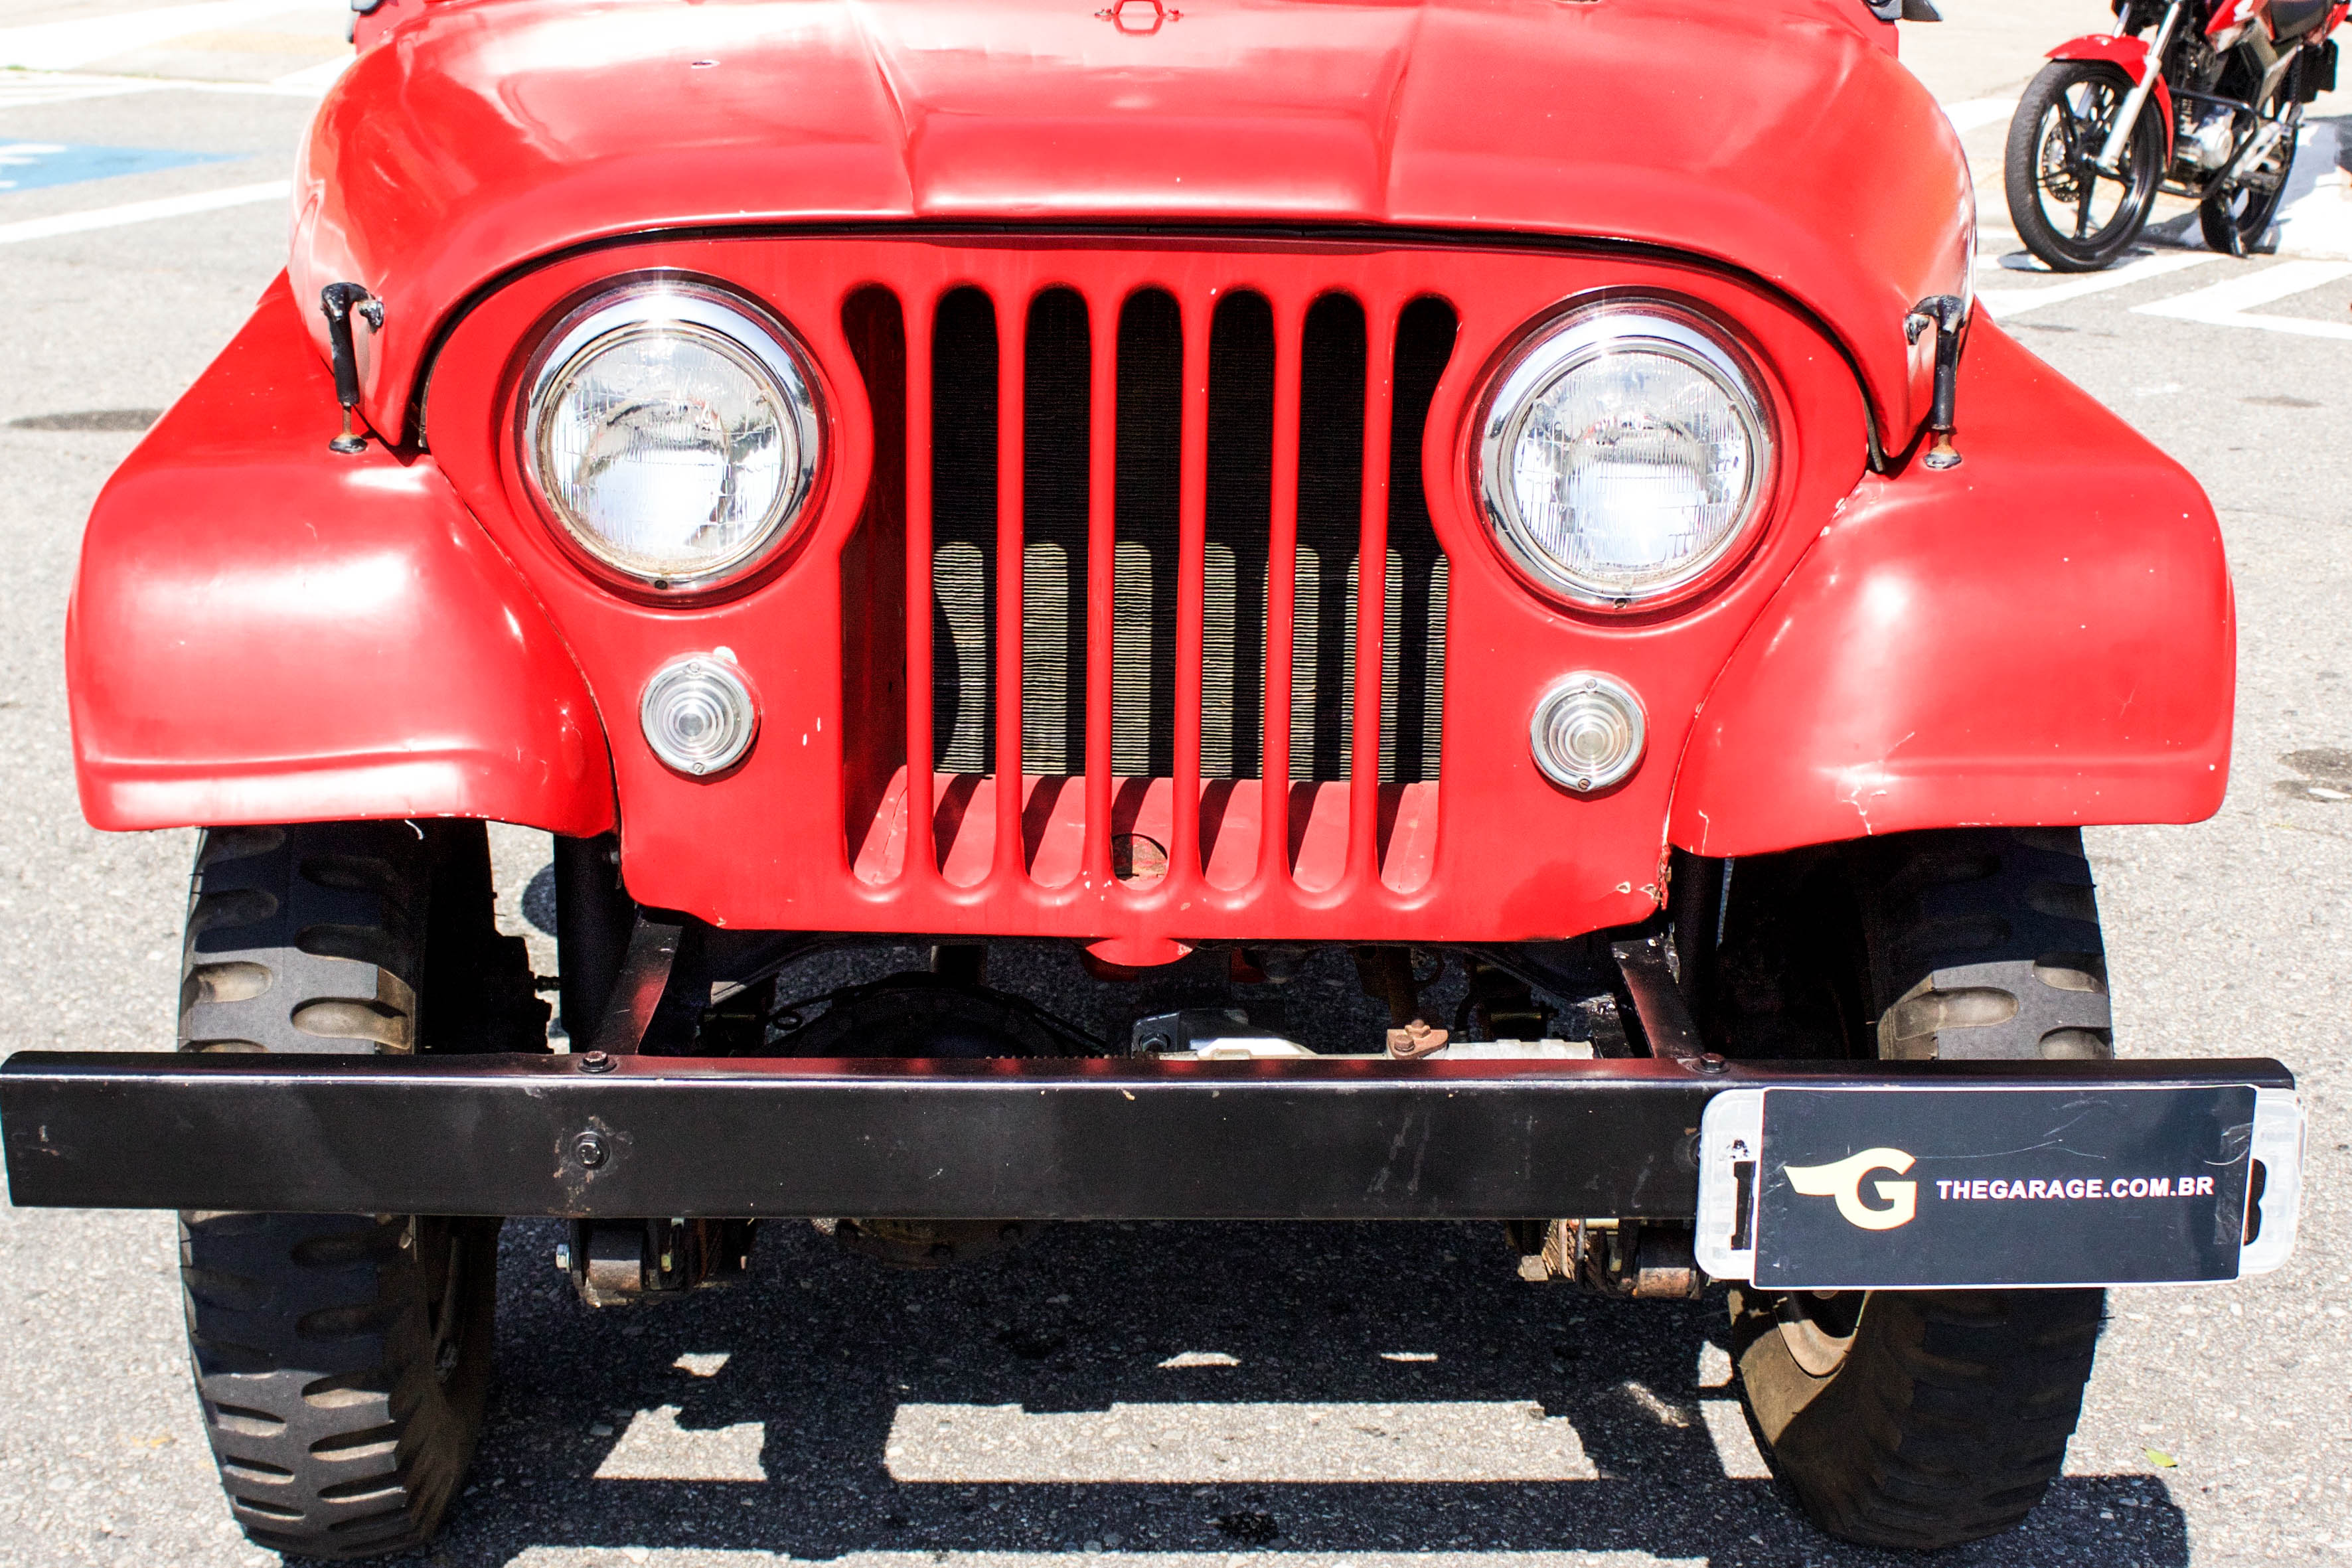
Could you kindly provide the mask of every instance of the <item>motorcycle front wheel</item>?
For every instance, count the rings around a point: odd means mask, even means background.
[[[2043,68],[2023,94],[2009,132],[2004,187],[2012,223],[2027,248],[2053,270],[2063,272],[2091,271],[2108,266],[2137,237],[2152,207],[2165,158],[2165,128],[2151,106],[2139,116],[2116,171],[2103,170],[2096,163],[2131,86],[2120,68],[2099,62],[2057,61]]]

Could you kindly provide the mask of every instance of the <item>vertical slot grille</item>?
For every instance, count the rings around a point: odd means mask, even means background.
[[[1247,288],[1174,296],[1147,286],[1109,305],[1067,287],[950,289],[925,315],[903,310],[906,295],[877,285],[852,295],[841,320],[876,417],[873,488],[842,556],[845,765],[851,854],[870,880],[929,859],[961,886],[1025,858],[1038,875],[1073,876],[1079,860],[1139,877],[1108,844],[1143,812],[1225,887],[1256,863],[1245,842],[1213,855],[1212,841],[1239,801],[1283,836],[1295,863],[1309,812],[1327,836],[1335,801],[1352,800],[1345,855],[1375,855],[1370,781],[1336,796],[1314,787],[1349,783],[1374,736],[1356,734],[1358,694],[1378,702],[1379,821],[1388,822],[1393,789],[1435,782],[1442,746],[1449,574],[1420,476],[1429,408],[1456,344],[1456,314],[1435,298],[1377,307],[1340,290],[1281,304]],[[1031,780],[1078,778],[1108,753],[1109,776],[1079,792],[1004,779],[975,795],[972,783],[1011,763],[1007,710],[1017,696],[1019,771]],[[1193,685],[1178,652],[1198,625],[1198,777],[1175,778]],[[1365,539],[1382,535],[1381,614],[1367,626],[1357,613]],[[1286,737],[1287,791],[1258,793],[1271,742]],[[1196,837],[1176,792],[1213,785]],[[1378,661],[1360,666],[1357,642],[1379,628]],[[929,762],[920,780],[902,771],[912,749]],[[1264,843],[1264,864],[1278,867],[1285,845]],[[928,575],[923,619],[906,618]]]

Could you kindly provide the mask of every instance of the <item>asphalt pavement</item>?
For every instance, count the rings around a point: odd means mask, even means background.
[[[552,1270],[553,1226],[509,1226],[500,1287],[500,1378],[473,1484],[431,1561],[454,1564],[749,1564],[786,1557],[876,1563],[1222,1563],[1246,1555],[1299,1564],[1894,1563],[1816,1535],[1776,1497],[1736,1415],[1719,1304],[1613,1306],[1519,1282],[1494,1226],[1066,1226],[1003,1259],[941,1275],[888,1274],[845,1257],[804,1226],[768,1226],[746,1285],[640,1313],[590,1313]],[[2196,473],[2222,515],[2242,614],[2239,724],[2229,801],[2210,824],[2092,832],[2123,1053],[2138,1057],[2276,1055],[2301,1076],[2313,1124],[2301,1251],[2279,1275],[2234,1288],[2118,1292],[2065,1476],[2025,1531],[1936,1558],[1957,1566],[2352,1562],[2352,1121],[2347,1115],[2346,942],[2352,921],[2352,252],[2344,247],[2352,106],[2322,101],[2280,254],[2241,261],[2205,255],[2177,221],[2118,271],[2079,282],[2042,274],[2017,255],[1997,186],[2006,110],[2050,43],[2102,21],[2096,4],[1948,0],[1949,34],[1911,30],[1916,66],[1950,107],[1981,177],[1980,290],[1992,314]],[[74,796],[58,647],[81,519],[111,467],[227,338],[283,259],[289,151],[338,53],[336,7],[226,0],[173,12],[0,0],[0,1047],[154,1048],[170,1041],[191,834],[104,837],[81,824]],[[170,1216],[0,1210],[0,1564],[268,1563],[227,1521],[187,1381]],[[523,891],[548,857],[543,836],[499,830],[502,910],[524,932]]]

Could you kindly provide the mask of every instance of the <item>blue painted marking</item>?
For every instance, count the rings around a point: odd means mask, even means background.
[[[231,160],[236,155],[198,153],[160,149],[0,141],[0,192],[37,189],[176,167]]]

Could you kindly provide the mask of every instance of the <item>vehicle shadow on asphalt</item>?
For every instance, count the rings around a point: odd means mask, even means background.
[[[1050,1227],[1024,1250],[945,1272],[897,1273],[851,1256],[799,1222],[764,1226],[748,1282],[669,1304],[592,1313],[551,1267],[557,1225],[509,1225],[502,1261],[499,1386],[475,1475],[432,1559],[455,1565],[504,1563],[535,1548],[642,1548],[833,1558],[857,1552],[1640,1552],[1720,1565],[1920,1562],[1841,1545],[1813,1531],[1760,1476],[1724,1387],[1725,1312],[1718,1295],[1700,1303],[1615,1303],[1518,1280],[1496,1225],[1107,1225]],[[2184,1518],[2153,1477],[2063,1479],[2023,1531],[1937,1556],[1937,1564],[2187,1563]],[[1337,1443],[1306,1436],[1324,1415],[1353,1426]]]

